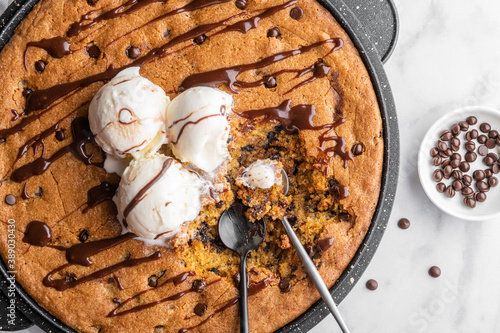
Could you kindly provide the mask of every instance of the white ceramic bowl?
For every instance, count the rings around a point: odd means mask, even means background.
[[[473,116],[477,117],[478,121],[477,125],[470,126],[469,130],[476,128],[480,134],[484,134],[479,129],[479,125],[485,122],[489,123],[494,130],[500,131],[500,111],[495,109],[479,106],[474,106],[470,107],[465,107],[451,112],[445,115],[435,122],[426,134],[420,147],[418,159],[418,172],[421,183],[425,192],[432,202],[443,211],[453,216],[466,220],[480,221],[494,218],[500,215],[500,185],[490,189],[486,194],[488,199],[484,202],[478,202],[475,208],[468,208],[463,202],[464,196],[459,192],[451,199],[445,196],[444,193],[439,193],[436,188],[437,183],[432,178],[432,174],[438,167],[432,166],[431,161],[430,150],[434,147],[439,139],[439,134],[444,130],[449,130],[452,125],[461,121],[465,121],[466,117]],[[483,162],[483,156],[478,155],[477,160],[471,164],[470,172],[464,173],[472,176],[472,172],[478,169],[484,170],[488,168]],[[458,136],[461,141],[460,153],[463,161],[466,152],[464,145],[466,141],[464,137],[466,132],[463,132]],[[500,148],[497,146],[489,151],[500,155]],[[441,182],[451,186],[452,178],[448,180],[444,179]],[[477,191],[473,180],[472,188]],[[477,152],[478,142],[474,140],[476,144],[476,154]],[[494,176],[500,179],[500,174]]]

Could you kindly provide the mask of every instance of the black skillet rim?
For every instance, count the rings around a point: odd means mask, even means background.
[[[331,13],[349,35],[358,50],[371,78],[381,111],[384,134],[384,162],[381,189],[379,200],[371,225],[362,244],[348,267],[330,290],[337,305],[343,300],[358,281],[371,260],[381,240],[387,226],[394,200],[397,185],[399,162],[399,132],[394,101],[387,77],[383,68],[381,59],[356,16],[350,11],[342,0],[318,0]],[[77,332],[63,323],[37,304],[16,281],[16,293],[23,298],[17,300],[18,309],[32,322],[47,332]],[[12,36],[15,29],[39,0],[28,0],[23,3],[14,2],[9,6],[1,17],[0,48],[1,50]],[[322,300],[314,304],[303,314],[277,331],[277,333],[292,332],[305,332],[311,329],[329,314]],[[394,48],[397,36],[397,24],[390,50],[382,58],[385,62]],[[8,275],[7,268],[1,260],[0,269],[5,280]],[[397,14],[392,0],[387,0],[394,12],[396,24]],[[3,283],[1,290],[5,292]]]

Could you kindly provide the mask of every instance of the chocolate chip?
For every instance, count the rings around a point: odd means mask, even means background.
[[[478,181],[476,184],[477,189],[482,192],[487,192],[489,191],[489,187],[487,183],[483,181]]]
[[[482,202],[486,201],[487,197],[487,195],[485,193],[481,192],[477,192],[475,195],[475,200],[478,202]]]
[[[460,134],[461,130],[459,124],[453,124],[451,127],[451,131],[454,136],[458,136],[456,135]]]
[[[500,146],[500,136],[498,137],[497,137],[495,141],[497,146]]]
[[[477,140],[480,144],[484,144],[487,140],[488,138],[484,135],[480,135],[477,139]]]
[[[480,147],[479,145],[477,152],[478,150],[478,154],[482,156],[486,156],[488,153],[488,148],[486,146],[482,145]]]
[[[434,181],[439,182],[443,179],[443,175],[444,176],[442,171],[440,170],[435,170],[433,173],[432,177]]]
[[[60,131],[56,131],[55,136],[55,138],[59,141],[63,141],[65,139],[65,135],[63,130],[58,130]]]
[[[245,9],[247,5],[247,1],[245,0],[237,0],[235,3],[236,7],[241,10]]]
[[[284,278],[280,280],[279,284],[279,288],[281,292],[285,293],[289,292],[292,286],[291,284],[291,280],[288,278]]]
[[[475,170],[473,174],[473,178],[478,181],[484,180],[486,177],[485,172],[482,170]]]
[[[472,177],[469,175],[463,175],[462,181],[465,186],[471,186],[472,182]]]
[[[117,304],[121,304],[122,302],[120,298],[115,298],[117,297],[113,298],[113,302]]]
[[[475,143],[471,141],[468,141],[465,145],[465,149],[469,152],[474,152],[475,148]]]
[[[445,130],[440,133],[440,139],[443,141],[450,141],[452,137],[453,136],[451,132],[447,130]]]
[[[202,317],[206,312],[207,310],[207,305],[204,303],[199,303],[195,306],[194,311],[194,313],[198,316]]]
[[[465,161],[463,161],[462,163],[461,161],[460,167],[459,167],[462,172],[468,172],[470,170],[470,166],[469,162]]]
[[[267,37],[271,38],[275,38],[281,36],[281,33],[279,28],[277,27],[273,27],[269,29],[267,33]]]
[[[500,173],[500,165],[497,163],[493,165],[491,170],[492,170],[493,173],[496,174]]]
[[[463,174],[463,172],[459,170],[454,170],[452,173],[452,177],[457,180],[462,180]]]
[[[485,144],[487,148],[491,149],[495,148],[496,144],[495,139],[493,139],[491,138],[487,140]]]
[[[43,192],[43,188],[39,187],[35,193],[35,196],[38,198],[42,198],[44,190]]]
[[[83,243],[88,240],[88,233],[86,229],[83,229],[80,233],[78,237],[79,241]]]
[[[461,142],[459,138],[457,137],[453,137],[451,140],[451,145],[453,146],[457,146],[459,147]]]
[[[491,152],[486,155],[489,157],[490,157],[495,161],[499,160],[498,159],[498,155],[492,152]]]
[[[398,221],[398,227],[405,230],[409,228],[411,223],[410,223],[409,219],[405,218],[403,218]]]
[[[134,59],[138,58],[140,54],[140,50],[138,47],[134,46],[129,46],[126,50],[126,54],[128,58],[133,59]]]
[[[443,168],[444,168],[448,165],[450,164],[451,160],[446,159],[446,160],[443,161],[441,165],[442,167]]]
[[[461,131],[465,132],[469,129],[469,125],[466,121],[463,121],[459,122],[459,124]]]
[[[454,160],[451,160],[450,165],[453,169],[459,168],[460,164],[461,164],[460,160],[456,159],[452,159]]]
[[[479,132],[475,129],[471,130],[473,131],[468,132],[468,135],[467,133],[466,137],[468,140],[477,139],[479,135]]]
[[[444,193],[446,190],[446,185],[443,183],[438,183],[436,186],[437,191],[440,193]]]
[[[453,167],[450,165],[448,165],[444,168],[443,172],[444,176],[445,179],[449,179],[450,178],[453,171]]]
[[[164,39],[165,38],[168,38],[170,36],[171,32],[170,30],[166,30],[163,34]]]
[[[459,180],[455,180],[454,182],[453,180],[452,186],[455,191],[461,191],[463,187],[463,183]]]
[[[439,156],[443,158],[447,158],[449,157],[446,151],[440,151],[439,154]]]
[[[471,208],[475,208],[476,206],[476,200],[472,198],[464,198],[463,203],[464,201],[464,205]]]
[[[153,275],[148,278],[148,286],[152,288],[158,287],[157,286],[157,282],[158,278],[154,275]]]
[[[297,216],[293,215],[289,215],[291,216],[287,216],[289,217],[287,218],[289,223],[293,226],[297,223],[298,219]]]
[[[193,40],[194,44],[199,45],[201,45],[207,38],[208,37],[204,34],[198,36]]]
[[[488,156],[483,159],[484,164],[486,164],[488,166],[493,166],[494,163],[495,165],[495,160],[490,156]]]
[[[351,220],[351,215],[347,212],[342,212],[338,214],[338,217],[340,222],[350,222]]]
[[[443,141],[439,141],[436,143],[436,147],[441,151],[446,151],[448,149],[448,145],[444,142]]]
[[[216,208],[220,208],[224,206],[225,202],[226,201],[220,201],[216,203],[215,206]]]
[[[77,277],[75,273],[73,273],[67,272],[65,278],[64,277],[65,282],[69,283],[77,281]]]
[[[434,147],[434,148],[431,149],[430,153],[431,157],[434,157],[438,155],[439,151],[438,149]]]
[[[266,88],[273,88],[277,86],[277,82],[275,78],[272,76],[268,76],[264,84]]]
[[[469,186],[465,187],[463,187],[461,191],[462,195],[466,197],[469,197],[473,195],[474,194],[474,190]]]
[[[486,177],[487,178],[488,178],[492,177],[493,173],[491,169],[486,169],[488,170],[484,170]]]
[[[22,93],[23,97],[27,98],[33,91],[32,89],[28,88],[24,88]]]
[[[499,182],[498,178],[497,178],[493,176],[488,179],[488,185],[491,187],[495,187],[497,186]]]
[[[87,0],[87,3],[92,6],[95,6],[97,4],[98,0]]]
[[[206,288],[207,287],[207,283],[203,280],[199,279],[195,280],[194,280],[192,284],[192,290],[198,293],[199,293],[203,292]]]
[[[376,281],[377,280],[371,279],[366,282],[366,288],[372,291],[375,291],[378,287],[378,282]]]
[[[477,158],[477,154],[475,152],[471,151],[470,151],[465,154],[465,160],[470,163],[475,162]]]
[[[474,116],[469,116],[466,120],[469,125],[475,125],[477,122],[477,118]]]
[[[309,256],[309,257],[313,257],[313,256],[315,252],[314,246],[311,244],[309,244],[305,246],[305,249]]]
[[[296,20],[297,20],[301,19],[303,15],[303,11],[302,8],[298,7],[294,7],[290,12],[290,17]]]
[[[44,61],[40,60],[39,60],[35,62],[35,68],[38,73],[43,73],[45,69],[46,63]]]
[[[461,161],[462,157],[459,153],[454,153],[451,157],[452,160],[457,160]]]
[[[363,145],[362,143],[358,143],[352,146],[351,151],[352,152],[354,156],[358,156],[362,154],[363,152]]]
[[[480,128],[481,132],[486,133],[488,133],[491,129],[491,125],[487,123],[482,123],[479,128]]]
[[[499,136],[499,132],[497,130],[493,130],[489,132],[488,135],[489,138],[495,139]]]
[[[90,57],[96,59],[100,56],[101,52],[99,48],[95,45],[91,45],[91,46],[86,48],[87,53],[89,56]]]
[[[448,198],[452,198],[454,197],[456,192],[455,191],[451,185],[446,188],[445,194]]]
[[[431,277],[436,278],[440,276],[441,274],[441,269],[437,266],[432,266],[429,270],[428,272]]]
[[[9,194],[7,195],[6,195],[5,199],[5,203],[11,206],[15,205],[16,203],[16,197],[13,195]]]

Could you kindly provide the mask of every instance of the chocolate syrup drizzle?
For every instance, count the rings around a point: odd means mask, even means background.
[[[315,109],[313,105],[298,105],[290,108],[291,100],[286,100],[278,106],[255,110],[251,110],[243,112],[234,112],[242,117],[252,120],[258,118],[262,118],[261,122],[266,122],[277,121],[281,123],[286,131],[291,133],[303,130],[320,130],[327,129],[319,136],[319,154],[317,159],[317,163],[328,171],[328,166],[332,157],[328,153],[332,152],[334,156],[339,155],[344,162],[344,167],[347,167],[347,161],[354,159],[350,150],[346,150],[346,142],[344,138],[336,136],[326,136],[337,127],[344,123],[345,119],[342,118],[333,123],[315,126],[312,120],[315,114]],[[324,148],[324,144],[329,141],[335,141],[336,145],[332,147]]]
[[[27,226],[22,241],[31,245],[42,247],[47,246],[50,241],[51,241],[52,237],[52,231],[50,227],[46,223],[39,221],[31,221]]]
[[[338,38],[333,38],[314,43],[310,45],[302,47],[298,49],[283,52],[272,55],[254,63],[223,68],[201,73],[194,74],[186,78],[181,84],[179,90],[182,91],[197,86],[206,86],[215,88],[222,84],[226,86],[228,90],[235,94],[239,93],[232,88],[235,83],[245,84],[237,80],[237,76],[244,72],[261,68],[266,67],[275,63],[286,59],[290,57],[304,53],[324,44],[331,43],[335,44],[333,51],[340,49],[343,45],[342,39]]]
[[[157,301],[147,303],[136,306],[118,313],[118,310],[124,306],[128,302],[136,298],[141,295],[145,292],[152,290],[148,289],[135,295],[123,302],[107,315],[107,317],[111,317],[124,315],[141,311],[155,306],[164,302],[177,300],[181,298],[187,294],[193,292],[197,292],[196,288],[193,286],[190,288],[170,296],[164,298]],[[214,284],[222,280],[219,277],[219,279],[209,282],[205,285],[208,286]],[[168,283],[170,279],[162,284]]]
[[[171,158],[167,158],[164,162],[161,171],[149,182],[138,192],[124,210],[123,217],[126,219],[132,210],[145,196],[147,191],[158,181],[159,181],[169,168],[175,159]]]
[[[91,262],[90,257],[120,244],[137,236],[132,233],[127,233],[116,237],[89,242],[76,244],[67,249],[66,254],[66,260],[71,264],[76,264],[87,267],[92,265],[92,260]]]
[[[173,283],[175,287],[179,285],[183,282],[190,276],[195,276],[197,272],[191,271],[187,271],[189,272],[184,272],[168,279],[164,281],[159,285],[157,287],[151,288],[146,289],[134,295],[122,302],[112,311],[106,317],[112,317],[124,314],[122,313],[118,313],[118,310],[125,306],[128,303],[133,300],[138,298],[149,291],[157,289],[162,287],[170,283]]]
[[[60,59],[67,55],[72,54],[72,52],[70,49],[71,44],[66,41],[63,37],[58,36],[53,38],[47,39],[43,39],[39,41],[33,42],[28,42],[24,54],[24,66],[27,71],[26,59],[27,53],[30,47],[36,47],[44,49],[50,55],[54,58]]]
[[[106,182],[102,182],[102,183],[90,189],[87,194],[88,199],[87,200],[87,207],[81,213],[86,213],[90,209],[95,207],[105,201],[111,200],[117,191],[118,185]]]
[[[123,268],[136,266],[145,263],[157,260],[161,258],[161,253],[158,251],[146,257],[135,259],[128,259],[113,265],[97,271],[92,273],[89,275],[79,278],[75,280],[69,280],[64,278],[58,279],[53,279],[53,275],[62,270],[72,265],[71,263],[66,264],[55,269],[45,276],[43,280],[43,284],[48,287],[51,287],[59,291],[63,291],[68,289],[73,288],[81,284],[102,278],[119,270]]]
[[[160,2],[164,3],[168,0],[130,0],[125,3],[106,12],[94,18],[90,17],[97,11],[93,10],[83,15],[79,21],[72,24],[66,34],[69,37],[73,37],[101,22],[121,17],[126,15],[131,14],[153,3]]]
[[[88,119],[83,117],[78,117],[73,120],[71,126],[73,137],[73,142],[57,151],[53,155],[48,158],[42,156],[27,164],[22,166],[14,171],[11,176],[11,179],[16,182],[21,182],[26,180],[33,176],[42,174],[56,161],[70,151],[75,157],[83,162],[87,165],[94,165],[102,168],[103,162],[92,162],[93,154],[87,154],[84,146],[93,142],[93,135],[90,130],[89,126]]]
[[[219,313],[224,311],[229,308],[235,305],[239,302],[239,295],[229,300],[221,307],[215,311],[202,321],[196,325],[188,328],[183,328],[178,331],[178,333],[184,333],[199,327],[206,323]],[[266,288],[269,284],[271,278],[267,278],[257,283],[253,284],[248,287],[248,295],[249,297],[256,294]]]
[[[193,0],[193,1],[182,7],[172,11],[166,13],[155,18],[128,32],[109,43],[106,45],[108,46],[112,44],[118,40],[132,33],[141,29],[150,24],[164,19],[171,16],[185,12],[189,12],[193,11],[214,5],[219,4],[226,3],[232,0]],[[194,37],[202,36],[200,34]],[[242,14],[236,15],[238,16]]]

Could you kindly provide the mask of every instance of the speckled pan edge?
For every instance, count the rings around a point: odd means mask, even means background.
[[[387,49],[381,57],[375,47],[371,42],[359,19],[353,13],[342,0],[318,0],[324,7],[329,10],[350,36],[360,53],[361,57],[367,68],[373,84],[381,111],[384,133],[384,166],[382,176],[381,192],[377,208],[371,225],[364,240],[352,261],[336,283],[330,290],[335,301],[338,305],[347,295],[361,277],[373,257],[387,226],[394,200],[398,180],[399,158],[399,132],[395,105],[389,83],[382,64],[392,53],[398,36],[397,13],[392,0],[387,0],[392,11],[393,27],[392,35]],[[35,324],[47,332],[77,332],[61,322],[41,307],[16,282],[17,302],[17,308],[34,324],[21,327],[17,326],[15,330],[24,329]],[[39,0],[27,0],[23,3],[18,0],[11,4],[0,18],[0,50],[8,42],[17,26]],[[306,332],[310,330],[330,313],[321,299],[296,319],[277,331],[277,333],[286,333]],[[2,274],[0,288],[5,294],[7,285],[6,280],[8,273],[4,263],[0,260],[0,270]]]

